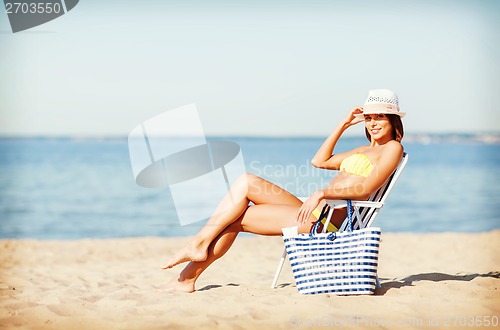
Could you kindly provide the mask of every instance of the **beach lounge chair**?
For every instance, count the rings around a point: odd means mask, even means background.
[[[351,201],[354,208],[353,217],[353,230],[370,227],[380,210],[384,205],[387,198],[405,167],[408,160],[408,155],[404,153],[403,158],[399,166],[385,184],[380,188],[366,201]],[[330,207],[328,216],[330,218],[335,208],[347,208],[347,201],[343,200],[327,200],[326,202]],[[272,288],[276,288],[277,282],[287,255],[286,250],[284,250],[279,264],[272,283]],[[347,218],[340,227],[339,231],[344,231],[347,226]],[[379,282],[377,277],[377,286],[380,286]]]

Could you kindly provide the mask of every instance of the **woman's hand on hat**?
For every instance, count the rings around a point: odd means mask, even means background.
[[[359,123],[364,121],[364,118],[362,117],[357,117],[354,115],[362,114],[363,112],[363,108],[361,107],[356,107],[352,109],[348,115],[345,120],[348,125],[350,126],[355,125]]]

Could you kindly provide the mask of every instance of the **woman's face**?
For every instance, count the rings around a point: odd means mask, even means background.
[[[392,140],[392,126],[388,117],[384,114],[364,114],[365,122],[365,126],[373,140],[379,140],[386,137],[390,137]]]

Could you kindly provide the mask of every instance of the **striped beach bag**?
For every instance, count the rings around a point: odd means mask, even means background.
[[[347,231],[341,232],[318,233],[319,220],[309,234],[300,234],[284,238],[285,247],[288,255],[298,291],[304,294],[310,294],[331,293],[339,295],[356,295],[373,294],[377,283],[377,275],[378,257],[381,229],[373,227],[356,230],[352,230],[352,203],[347,201],[348,221]]]

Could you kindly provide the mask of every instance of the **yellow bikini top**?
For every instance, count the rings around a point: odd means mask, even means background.
[[[362,154],[353,154],[343,160],[340,166],[340,170],[343,170],[348,173],[365,177],[368,177],[371,172],[373,171],[374,167],[370,160],[366,155]]]

